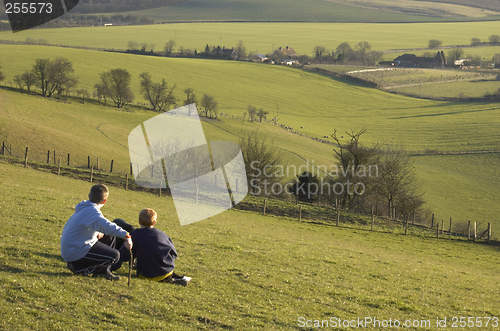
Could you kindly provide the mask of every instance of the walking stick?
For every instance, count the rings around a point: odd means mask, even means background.
[[[132,269],[133,259],[132,250],[131,249],[129,250],[130,256],[129,268],[128,281],[128,285],[130,288],[131,278]]]

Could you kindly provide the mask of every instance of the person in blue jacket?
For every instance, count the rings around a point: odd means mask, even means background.
[[[190,283],[191,277],[180,276],[174,273],[175,266],[174,262],[177,257],[177,252],[170,237],[162,231],[155,228],[154,227],[157,222],[157,215],[154,210],[146,208],[141,211],[139,215],[139,219],[140,229],[136,229],[131,233],[133,244],[132,252],[134,259],[137,259],[136,268],[138,277],[154,281],[171,283],[186,286]],[[113,272],[121,266],[121,262],[128,261],[130,258],[128,247],[123,246],[120,250],[120,262],[112,267]]]
[[[92,274],[92,277],[103,277],[109,280],[117,280],[121,277],[112,274],[110,270],[111,266],[119,261],[120,257],[119,251],[109,246],[98,241],[104,234],[115,237],[124,239],[123,247],[130,250],[132,246],[131,234],[115,223],[111,222],[104,217],[100,210],[106,202],[109,195],[109,190],[105,185],[99,184],[92,186],[89,195],[89,200],[84,200],[77,205],[73,214],[64,226],[61,237],[61,255],[68,267],[73,273],[83,275]]]

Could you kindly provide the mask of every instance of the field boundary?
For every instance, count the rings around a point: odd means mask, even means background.
[[[232,208],[239,210],[260,213],[280,217],[284,217],[307,223],[330,226],[338,226],[369,231],[374,231],[375,224],[381,231],[391,233],[403,231],[401,234],[407,235],[410,226],[416,229],[420,228],[425,236],[430,237],[442,238],[446,235],[448,239],[453,238],[477,242],[483,242],[500,247],[500,243],[492,236],[491,223],[488,223],[488,228],[478,236],[476,222],[468,221],[468,233],[452,231],[452,221],[451,217],[448,231],[444,231],[444,220],[440,223],[434,219],[433,213],[430,226],[425,220],[423,224],[415,220],[415,214],[410,222],[408,218],[404,220],[395,219],[377,215],[376,209],[372,207],[371,213],[354,212],[337,208],[329,203],[321,202],[321,196],[315,203],[293,202],[275,197],[263,196],[256,196],[249,194],[244,200]],[[95,169],[92,164],[89,169],[75,167],[61,166],[61,158],[53,164],[33,161],[28,161],[29,148],[26,148],[25,160],[12,156],[4,156],[5,148],[1,148],[0,163],[6,163],[51,173],[58,176],[63,176],[92,183],[97,182],[116,187],[162,196],[171,196],[169,188],[163,189],[153,189],[141,187],[133,180],[129,181],[129,174],[119,174]],[[471,236],[471,227],[474,223],[474,236]],[[480,240],[485,236],[485,240]]]

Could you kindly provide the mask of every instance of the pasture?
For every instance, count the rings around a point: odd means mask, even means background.
[[[79,88],[84,87],[92,92],[94,84],[98,82],[100,73],[118,67],[127,68],[132,76],[131,87],[136,96],[136,101],[140,101],[138,76],[142,71],[150,72],[155,80],[165,77],[169,83],[177,86],[176,95],[181,101],[184,96],[182,92],[185,88],[193,87],[199,97],[205,93],[213,95],[219,104],[219,112],[242,117],[249,104],[268,111],[271,119],[278,114],[279,122],[308,137],[324,137],[336,129],[342,132],[366,126],[369,132],[366,137],[366,143],[395,142],[405,145],[408,150],[414,152],[430,149],[442,151],[470,151],[498,149],[498,103],[460,103],[419,100],[390,94],[342,80],[297,69],[244,62],[189,59],[163,58],[69,49],[58,49],[57,56],[64,56],[74,63],[75,73],[80,82]],[[41,46],[16,46],[8,45],[0,49],[0,55],[7,79],[4,84],[16,74],[23,73],[25,68],[30,68],[36,58],[55,57],[54,48]],[[469,136],[467,143],[456,134],[458,130]],[[5,109],[14,108],[5,103]],[[16,98],[12,98],[10,102],[16,104]]]
[[[364,140],[365,144],[388,143],[403,144],[411,153],[422,153],[428,151],[481,153],[486,150],[499,150],[499,103],[461,103],[421,100],[395,95],[325,76],[296,69],[242,62],[148,57],[122,54],[58,48],[57,56],[65,56],[73,62],[82,87],[92,90],[101,72],[117,67],[128,68],[132,75],[132,88],[136,94],[136,102],[142,102],[138,94],[139,74],[148,70],[156,80],[165,76],[169,83],[177,85],[176,94],[179,99],[183,98],[182,90],[188,87],[194,88],[198,96],[204,93],[212,94],[219,103],[219,111],[240,118],[250,104],[269,111],[269,118],[279,117],[278,123],[293,127],[300,134],[294,134],[269,123],[252,123],[223,117],[221,122],[204,122],[207,140],[237,140],[242,131],[258,131],[278,148],[284,151],[284,162],[298,166],[307,160],[317,165],[331,165],[334,160],[332,145],[320,143],[308,138],[328,136],[335,128],[341,133],[366,127],[368,131]],[[130,130],[155,114],[130,108],[121,111],[91,103],[84,105],[73,99],[65,103],[14,92],[1,91],[0,96],[2,139],[13,144],[20,158],[25,147],[30,146],[30,159],[46,161],[47,151],[56,151],[62,160],[69,152],[75,165],[83,166],[87,164],[87,156],[91,156],[93,164],[99,157],[102,168],[107,169],[113,158],[116,172],[126,173],[128,169],[127,137]],[[454,182],[456,189],[450,190],[445,186],[436,185],[449,168],[445,163],[432,161],[448,156],[437,155],[416,164],[417,175],[424,184],[425,199],[439,217],[488,222],[496,222],[493,211],[499,199],[484,204],[468,197],[496,194],[499,178],[480,170],[481,183],[471,190],[467,171],[460,172]],[[55,57],[53,47],[7,45],[0,50],[6,81],[30,67],[36,58]],[[476,154],[465,160],[480,160],[480,154]],[[469,189],[459,191],[466,184]],[[443,200],[443,192],[447,192],[447,198]],[[489,211],[483,206],[492,206]],[[468,161],[463,164],[467,170]]]
[[[50,44],[87,47],[94,49],[126,49],[129,41],[134,40],[140,43],[156,44],[155,51],[162,51],[166,42],[171,39],[176,42],[176,52],[180,48],[203,51],[206,45],[215,46],[235,47],[239,40],[243,40],[248,52],[263,53],[271,53],[279,47],[291,46],[298,54],[313,55],[313,47],[320,45],[331,51],[343,42],[349,42],[353,49],[359,41],[368,41],[372,46],[372,50],[380,51],[422,48],[427,48],[429,39],[437,39],[443,41],[443,46],[469,45],[473,36],[486,41],[490,35],[498,33],[498,22],[417,23],[407,24],[376,24],[362,23],[358,24],[340,23],[293,23],[241,22],[239,23],[179,23],[138,26],[122,26],[61,29],[32,29],[13,34],[9,31],[0,32],[0,40],[18,41],[23,42],[29,37],[36,39],[44,38]],[[489,58],[495,54],[484,53],[484,57]],[[488,51],[489,47],[483,47],[484,51]]]
[[[178,272],[194,277],[192,282],[187,288],[149,282],[133,277],[131,287],[127,287],[127,265],[116,273],[123,278],[115,282],[72,275],[60,257],[59,241],[62,228],[77,203],[86,197],[90,183],[5,164],[0,162],[0,179],[2,183],[0,214],[6,220],[0,242],[0,326],[4,329],[28,330],[143,329],[172,329],[180,330],[209,329],[240,330],[244,329],[291,330],[297,329],[299,317],[322,320],[331,318],[353,319],[371,316],[380,319],[430,321],[431,328],[435,327],[436,319],[469,316],[488,318],[499,316],[500,294],[494,285],[500,281],[498,248],[459,240],[401,235],[388,229],[374,232],[300,222],[293,219],[267,216],[235,210],[228,211],[203,221],[180,228],[171,199],[113,187],[103,213],[108,218],[122,217],[135,225],[138,211],[147,206],[155,209],[159,214],[158,228],[170,235],[179,253],[176,265]]]

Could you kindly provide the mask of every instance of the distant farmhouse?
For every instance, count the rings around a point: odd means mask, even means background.
[[[443,51],[438,51],[435,57],[419,57],[414,54],[405,54],[395,58],[393,62],[393,66],[397,67],[416,68],[424,68],[443,67],[446,63],[446,59]]]
[[[279,47],[275,52],[276,53],[279,55],[283,56],[287,56],[291,58],[296,57],[298,57],[298,55],[294,50],[294,49],[288,46],[286,46],[286,48]]]

